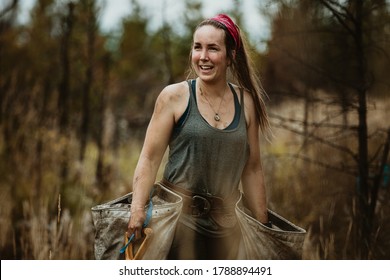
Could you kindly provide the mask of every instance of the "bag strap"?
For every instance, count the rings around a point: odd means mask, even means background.
[[[147,227],[143,229],[143,233],[145,236],[138,249],[134,255],[135,245],[135,243],[130,243],[125,252],[125,259],[128,260],[140,260],[143,258],[151,239],[152,239],[153,231],[151,228]],[[127,242],[128,238],[126,234],[125,235],[125,242]]]
[[[143,224],[142,228],[146,228],[150,221],[151,220],[153,207],[152,197],[154,190],[152,190],[150,194],[148,209],[146,216],[146,218]],[[125,246],[120,249],[120,253],[124,253],[126,250],[126,249],[133,240],[135,236],[135,233],[133,233],[128,240],[128,241],[125,245]]]

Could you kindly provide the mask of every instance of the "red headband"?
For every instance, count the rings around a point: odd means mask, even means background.
[[[230,17],[224,14],[218,14],[218,15],[210,19],[216,21],[222,24],[226,27],[228,31],[235,41],[236,49],[239,49],[240,47],[240,35],[238,27],[235,24]]]

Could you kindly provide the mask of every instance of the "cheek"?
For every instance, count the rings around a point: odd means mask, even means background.
[[[195,52],[196,53],[192,53],[191,58],[191,64],[193,68],[196,68],[199,63],[200,59],[200,55]]]
[[[197,62],[200,58],[200,56],[198,52],[192,52],[191,55],[191,61],[193,62]]]
[[[216,55],[213,59],[213,62],[222,66],[225,65],[227,65],[228,61],[226,57],[219,55],[217,57]]]

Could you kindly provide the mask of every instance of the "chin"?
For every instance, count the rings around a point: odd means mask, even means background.
[[[211,81],[215,80],[215,75],[213,74],[209,74],[197,73],[199,78],[204,81]]]

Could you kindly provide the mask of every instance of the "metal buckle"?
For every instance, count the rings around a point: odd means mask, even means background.
[[[193,202],[191,206],[192,210],[192,216],[196,217],[200,217],[205,215],[208,214],[211,208],[211,205],[209,201],[204,197],[198,195],[194,195],[192,198],[192,200]]]

